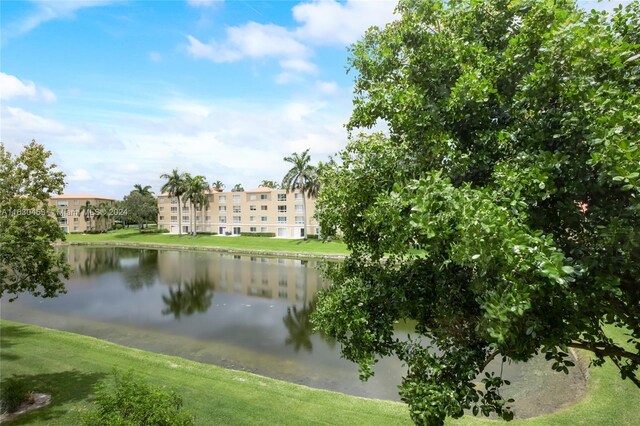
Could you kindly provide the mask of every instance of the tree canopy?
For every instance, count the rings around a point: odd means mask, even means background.
[[[14,157],[0,142],[0,297],[8,293],[13,301],[20,293],[28,292],[36,296],[53,297],[65,292],[62,278],[69,277],[69,268],[62,252],[57,252],[51,244],[58,240],[64,240],[64,234],[56,221],[56,208],[47,206],[48,200],[52,194],[61,194],[64,187],[64,174],[56,169],[56,165],[47,163],[51,153],[42,146],[33,141]]]
[[[321,293],[313,322],[342,343],[344,357],[360,364],[363,377],[368,377],[377,357],[398,356],[408,367],[399,392],[416,424],[441,424],[446,416],[461,417],[465,409],[512,418],[511,404],[500,396],[502,377],[487,374],[482,390],[473,383],[491,359],[526,361],[543,352],[554,370],[565,371],[573,365],[567,353],[570,347],[592,351],[597,365],[610,358],[620,369],[621,377],[633,379],[640,363],[640,211],[640,7],[637,1],[611,14],[579,10],[571,1],[467,1],[405,0],[398,4],[399,19],[383,28],[372,28],[351,48],[350,68],[356,71],[354,109],[347,127],[353,132],[384,122],[389,132],[354,136],[336,162],[322,170],[318,220],[325,236],[340,232],[352,253],[344,263],[327,268],[334,285]],[[606,336],[605,323],[627,329],[629,344],[622,348]],[[398,339],[393,324],[405,318],[416,321],[415,334],[407,339]]]

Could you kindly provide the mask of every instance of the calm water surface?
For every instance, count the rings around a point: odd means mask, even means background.
[[[23,295],[14,303],[2,302],[2,318],[40,325],[102,338],[119,344],[247,371],[300,384],[361,396],[398,400],[397,387],[404,370],[398,361],[387,359],[380,361],[375,368],[376,375],[367,382],[359,382],[357,366],[339,357],[340,347],[333,339],[312,331],[310,316],[315,307],[317,291],[327,286],[320,276],[315,261],[233,255],[205,252],[119,248],[72,247],[64,247],[74,272],[67,284],[68,293],[55,299],[42,299]],[[584,390],[584,377],[576,368],[567,376],[553,372],[540,356],[526,365],[504,365],[504,375],[513,382],[508,393],[517,399],[517,416],[526,417],[557,409],[574,401]],[[405,336],[411,330],[407,325],[398,327],[398,333]]]

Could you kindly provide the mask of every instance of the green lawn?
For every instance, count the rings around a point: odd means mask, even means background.
[[[17,419],[9,424],[64,425],[75,424],[82,412],[88,408],[91,389],[94,383],[104,377],[114,365],[124,370],[131,368],[148,378],[151,383],[176,388],[184,399],[186,408],[195,415],[198,424],[207,425],[287,424],[390,425],[410,424],[406,407],[399,403],[358,398],[332,392],[317,390],[276,380],[173,357],[127,348],[89,337],[6,321],[0,321],[0,358],[2,362],[1,377],[16,375],[31,384],[35,390],[52,394],[52,405]],[[557,413],[529,420],[514,421],[513,424],[536,425],[576,424],[581,425],[635,425],[640,417],[640,391],[631,382],[620,380],[614,367],[605,364],[604,368],[591,369],[587,395],[575,405]],[[466,417],[449,424],[462,425],[497,424],[493,421]],[[623,339],[622,333],[613,331],[617,339]]]
[[[348,251],[345,244],[341,242],[324,242],[316,240],[297,240],[274,238],[238,236],[213,236],[199,235],[195,237],[186,235],[152,234],[141,234],[135,229],[125,229],[102,234],[87,235],[83,234],[67,234],[67,241],[74,243],[105,243],[166,245],[186,247],[208,247],[216,249],[244,251],[254,253],[278,253],[287,254],[326,255],[347,255]]]
[[[4,378],[14,374],[27,381],[35,390],[52,394],[52,403],[47,407],[25,415],[8,424],[51,425],[74,425],[89,406],[89,396],[93,385],[111,371],[113,366],[126,370],[131,368],[143,375],[152,383],[175,388],[184,400],[185,408],[195,415],[198,425],[261,425],[356,424],[369,425],[410,424],[405,405],[398,403],[364,399],[292,384],[246,373],[124,347],[90,337],[7,321],[0,321],[1,333],[0,356],[2,367],[0,374]]]

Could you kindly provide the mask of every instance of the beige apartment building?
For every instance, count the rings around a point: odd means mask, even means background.
[[[301,238],[307,235],[318,235],[319,231],[318,223],[313,217],[315,209],[315,199],[306,197],[307,227],[305,232],[304,225],[303,194],[299,191],[289,192],[285,190],[260,187],[249,191],[241,192],[218,192],[212,189],[208,193],[209,206],[196,210],[196,232],[209,232],[221,235],[238,235],[242,233],[273,233],[275,237],[288,238]],[[182,232],[187,233],[191,231],[190,218],[190,206],[178,205],[177,198],[162,194],[158,198],[158,227],[167,229],[172,233],[179,233],[178,215],[182,214]]]
[[[56,208],[58,215],[57,219],[59,225],[65,233],[80,232],[99,229],[104,230],[109,230],[113,225],[116,215],[114,209],[115,199],[98,195],[84,194],[63,194],[52,196],[49,200],[49,205]],[[101,214],[93,213],[85,220],[84,211],[80,212],[81,207],[86,205],[88,200],[94,208],[104,210]]]

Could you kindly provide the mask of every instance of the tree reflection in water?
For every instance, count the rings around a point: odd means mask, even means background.
[[[115,249],[86,249],[82,257],[72,258],[67,252],[67,261],[78,274],[82,276],[90,276],[120,269],[120,253]]]
[[[210,285],[210,281],[207,276],[198,278],[188,283],[178,283],[177,288],[169,287],[169,294],[161,296],[166,307],[162,312],[163,316],[172,314],[178,320],[182,315],[189,316],[195,313],[203,313],[207,311],[211,304],[213,296],[213,286]]]
[[[310,302],[304,302],[300,310],[295,304],[287,308],[287,315],[283,318],[283,322],[288,331],[289,335],[285,340],[285,345],[293,345],[293,349],[297,354],[302,348],[308,352],[312,352],[313,346],[311,339],[312,335],[316,334],[311,323],[311,316],[316,309],[317,299],[315,296]],[[327,342],[331,349],[335,348],[336,339],[323,333],[319,333],[320,337]]]
[[[138,261],[137,267],[133,268],[124,268],[122,272],[127,287],[133,291],[137,291],[145,287],[149,287],[153,286],[158,275],[158,250],[141,249],[137,251]]]

